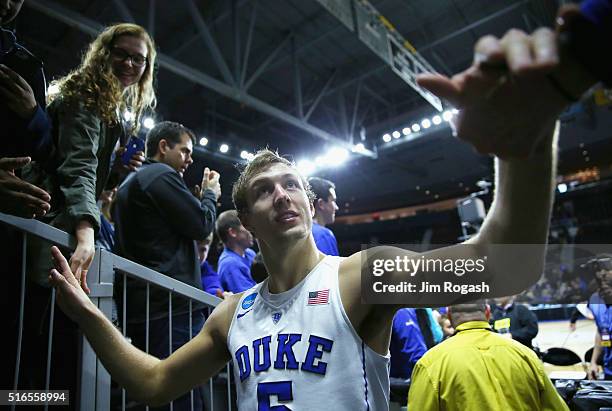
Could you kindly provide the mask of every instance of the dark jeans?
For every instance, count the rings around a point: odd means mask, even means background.
[[[169,356],[169,318],[149,320],[149,353],[161,359]],[[189,313],[172,316],[172,353],[190,340],[189,317]],[[128,324],[127,333],[135,346],[145,351],[146,333],[146,326],[143,322],[142,324]],[[203,327],[205,319],[204,315],[202,311],[194,311],[192,317],[191,338],[195,337]],[[191,403],[191,393],[189,392],[173,401],[173,411],[192,410]],[[193,410],[201,411],[203,408],[202,396],[204,387],[198,386],[193,389]],[[152,410],[170,410],[170,405],[156,408],[149,408]]]

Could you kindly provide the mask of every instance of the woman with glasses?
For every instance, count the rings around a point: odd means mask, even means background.
[[[137,133],[142,113],[156,105],[153,84],[155,53],[154,43],[144,28],[134,24],[123,23],[108,27],[91,43],[79,66],[66,76],[52,83],[60,91],[51,96],[48,111],[52,121],[55,146],[50,160],[33,168],[30,177],[48,190],[52,199],[51,209],[43,220],[76,236],[77,247],[70,260],[71,267],[78,275],[86,290],[85,275],[94,255],[94,234],[99,228],[99,213],[96,202],[108,179],[112,153],[123,131],[123,113],[127,111],[132,113],[128,134]],[[39,284],[46,284],[47,269],[31,272],[40,278]],[[39,260],[48,264],[48,255]]]
[[[80,65],[64,77],[52,83],[59,91],[49,98],[48,112],[52,123],[53,148],[47,161],[33,164],[24,173],[29,181],[45,189],[51,196],[51,209],[40,219],[75,236],[78,243],[70,258],[70,266],[78,276],[83,288],[87,291],[86,274],[94,255],[94,236],[100,226],[100,213],[96,203],[107,182],[111,168],[111,158],[122,134],[137,134],[142,114],[154,107],[156,101],[153,85],[155,54],[154,42],[142,26],[124,23],[107,27],[89,45]],[[50,267],[49,246],[31,236],[28,240],[28,293],[33,294],[29,301],[38,307],[31,310],[40,325],[49,320],[43,315],[51,294],[47,278]],[[58,355],[67,373],[75,373],[75,368],[65,363],[70,358],[76,358],[73,345],[54,342],[54,356]],[[123,115],[128,109],[133,115],[125,131]],[[66,319],[68,330],[76,330],[70,320]],[[61,333],[68,338],[72,338],[71,333]],[[63,345],[68,352],[61,353]]]

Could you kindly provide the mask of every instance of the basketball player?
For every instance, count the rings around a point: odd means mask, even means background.
[[[392,319],[398,306],[365,304],[361,302],[361,253],[346,258],[326,257],[317,250],[311,232],[313,209],[312,198],[304,180],[289,162],[268,151],[263,151],[249,164],[234,186],[233,197],[243,225],[256,236],[269,276],[267,280],[251,289],[226,299],[215,309],[198,335],[165,360],[159,360],[133,347],[94,306],[74,278],[67,263],[57,248],[52,249],[56,268],[49,276],[62,309],[79,323],[94,349],[111,375],[136,398],[153,405],[166,403],[216,374],[228,361],[232,360],[240,410],[307,410],[333,407],[337,410],[367,409],[386,410],[389,404],[388,351]],[[450,99],[462,110],[457,126],[460,138],[468,139],[480,151],[501,155],[505,160],[497,160],[497,187],[493,204],[479,234],[469,241],[477,246],[514,243],[542,244],[546,242],[554,181],[555,148],[553,127],[557,116],[567,103],[542,77],[558,64],[554,34],[539,30],[532,37],[511,32],[501,40],[490,38],[475,49],[479,59],[472,67],[451,79],[440,77],[426,79],[424,84]],[[490,257],[488,265],[503,276],[527,270],[537,278],[542,268],[544,249],[543,244],[534,257],[505,266]],[[484,57],[504,61],[516,78],[512,81],[502,81],[503,73],[482,69],[479,63]],[[479,118],[488,125],[503,118],[504,128],[500,134],[474,133],[461,134],[462,130],[478,128]],[[447,247],[429,255],[434,258],[466,258],[465,248]],[[528,123],[516,113],[506,116],[507,105],[530,115]],[[380,254],[393,256],[408,252],[382,246]],[[533,101],[539,101],[541,116],[533,116]],[[404,271],[389,274],[397,279],[407,277]],[[515,159],[519,155],[534,151],[529,159]],[[533,134],[523,135],[522,128]]]

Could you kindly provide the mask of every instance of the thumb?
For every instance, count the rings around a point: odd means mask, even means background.
[[[417,76],[417,82],[420,86],[425,88],[440,98],[448,100],[451,104],[456,105],[460,92],[457,85],[450,79],[444,76],[437,74],[422,74]]]
[[[51,268],[49,277],[50,283],[52,287],[57,287],[64,288],[70,285],[63,275],[61,275],[56,269],[52,269]]]
[[[17,158],[0,158],[0,169],[7,170],[11,170],[18,169],[23,167],[31,162],[31,157],[19,157]]]

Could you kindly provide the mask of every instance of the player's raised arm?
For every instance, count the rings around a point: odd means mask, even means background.
[[[540,29],[529,35],[517,30],[509,30],[501,40],[491,36],[484,37],[475,45],[474,65],[450,79],[425,76],[419,80],[421,84],[454,104],[460,111],[454,123],[457,137],[470,143],[481,153],[495,155],[496,176],[494,198],[491,208],[479,233],[468,243],[486,246],[490,244],[546,244],[553,193],[556,162],[555,121],[568,102],[555,88],[550,77],[560,63],[555,33],[547,29]],[[538,250],[534,248],[526,259],[518,259],[504,272],[509,273],[512,269],[532,272],[534,276],[539,276],[545,248]]]
[[[399,261],[403,259],[456,260],[476,260],[486,257],[486,272],[482,277],[498,284],[492,296],[510,295],[520,291],[537,280],[542,272],[554,189],[557,152],[557,133],[556,122],[559,115],[570,102],[560,85],[570,82],[567,68],[572,66],[559,51],[557,34],[547,29],[539,29],[530,35],[512,29],[501,39],[490,36],[484,37],[476,44],[474,62],[468,69],[450,78],[435,74],[419,76],[418,83],[459,108],[459,114],[452,121],[455,135],[473,146],[479,153],[495,155],[495,182],[494,201],[479,233],[464,244],[440,249],[418,255],[383,247],[368,252],[368,275],[373,276],[374,261],[389,263],[388,267],[380,267],[387,280],[382,282],[396,284],[415,277],[420,279],[412,295],[417,295],[420,284],[429,280],[436,281],[435,275],[441,270],[434,268],[423,273],[422,266],[411,270],[399,269],[388,260]],[[409,305],[419,300],[412,298]],[[470,299],[484,296],[480,294]]]
[[[231,359],[225,343],[233,306],[235,308],[236,302],[226,300],[215,309],[199,334],[192,340],[163,361],[141,351],[129,343],[120,332],[97,308],[81,288],[71,271],[67,262],[57,247],[52,247],[52,254],[55,266],[50,275],[50,281],[57,291],[57,301],[63,311],[80,326],[94,350],[112,377],[136,399],[151,405],[165,404],[216,374]]]

